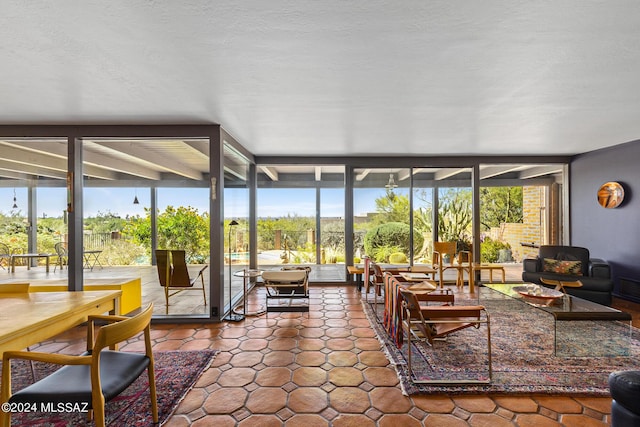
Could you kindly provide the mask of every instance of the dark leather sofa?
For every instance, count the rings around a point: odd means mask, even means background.
[[[528,258],[523,261],[523,272],[522,277],[525,282],[540,283],[541,276],[547,279],[565,281],[574,281],[579,280],[584,285],[579,288],[568,288],[567,292],[571,295],[605,305],[611,305],[612,299],[613,283],[609,264],[603,260],[591,258],[588,249],[582,247],[568,246],[555,246],[548,245],[539,247],[539,255],[535,258]]]

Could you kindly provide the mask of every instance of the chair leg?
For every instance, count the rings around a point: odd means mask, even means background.
[[[96,427],[105,427],[105,407],[104,409],[105,402],[104,398],[101,393],[92,393],[94,394],[98,394],[98,396],[93,396],[93,403],[94,421]]]
[[[168,314],[169,304],[169,291],[168,286],[166,286],[164,287],[165,293],[165,309],[166,314]]]
[[[151,402],[152,415],[153,423],[158,423],[159,418],[158,416],[157,397],[156,390],[155,377],[153,365],[149,365],[148,369],[149,383],[150,396]]]
[[[203,298],[205,307],[207,304],[205,289],[204,279],[202,274],[200,274],[202,286]]]

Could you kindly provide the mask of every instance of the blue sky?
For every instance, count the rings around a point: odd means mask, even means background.
[[[144,215],[144,207],[150,207],[150,190],[139,188],[86,188],[84,195],[84,217],[93,217],[100,213],[110,213],[122,216]],[[258,214],[262,217],[276,217],[289,215],[308,216],[315,216],[315,189],[259,189],[258,194]],[[177,206],[192,206],[200,212],[209,211],[209,189],[161,188],[158,192],[158,207],[162,212],[168,205]],[[66,188],[43,188],[38,191],[38,216],[59,217],[66,208]],[[321,213],[322,217],[344,217],[344,189],[324,189],[321,193],[322,200]],[[248,190],[234,190],[226,189],[225,193],[226,211],[224,215],[228,218],[241,218],[249,216],[247,202]],[[354,202],[355,214],[360,215],[375,211],[375,199],[384,194],[384,189],[356,189]],[[0,213],[11,214],[13,202],[13,188],[0,188]],[[25,187],[16,187],[17,209],[25,215],[27,208],[27,191]],[[133,200],[136,195],[140,203],[134,206]]]

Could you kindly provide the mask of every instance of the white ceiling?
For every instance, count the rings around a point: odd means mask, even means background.
[[[488,0],[318,1],[86,0],[3,0],[0,9],[0,124],[117,124],[218,123],[256,155],[302,155],[575,154],[638,139],[640,132],[640,5],[636,0],[572,1]]]

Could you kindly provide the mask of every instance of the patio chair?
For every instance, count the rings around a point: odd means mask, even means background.
[[[59,242],[54,245],[54,249],[58,258],[58,259],[54,268],[54,273],[59,265],[62,271],[63,267],[64,269],[64,265],[68,265],[68,246],[66,242]]]
[[[308,282],[309,270],[305,269],[290,269],[275,271],[263,271],[262,276],[267,293],[266,297],[267,301],[266,308],[267,312],[309,312],[309,299]],[[288,300],[286,304],[269,304],[269,300],[279,300],[284,299]],[[292,304],[297,299],[303,300],[301,304]]]
[[[439,284],[442,289],[444,283],[443,274],[447,269],[455,269],[457,273],[456,285],[461,288],[464,284],[464,277],[463,272],[467,271],[469,278],[472,274],[472,257],[470,251],[457,251],[457,242],[434,242],[432,267],[437,270],[439,279]]]
[[[95,419],[95,426],[105,427],[105,402],[114,399],[147,370],[153,422],[158,424],[158,414],[153,355],[151,346],[150,327],[153,305],[149,304],[141,313],[133,317],[97,315],[89,317],[87,332],[87,352],[79,356],[38,352],[8,351],[3,353],[2,384],[2,401],[14,404],[46,405],[77,405],[82,408],[86,406]],[[12,394],[11,385],[11,362],[14,359],[34,360],[64,366],[46,377]],[[106,349],[135,336],[144,331],[145,341],[145,353],[124,352]],[[2,411],[2,425],[10,425],[11,412]],[[107,323],[95,333],[96,321]]]
[[[207,305],[204,278],[203,273],[209,265],[204,265],[193,279],[190,277],[186,261],[186,254],[184,250],[171,250],[157,249],[155,252],[160,285],[164,288],[165,294],[165,304],[168,311],[170,297],[187,290],[202,290],[204,305]],[[201,286],[196,287],[195,285],[199,278]]]
[[[6,269],[2,262],[6,260],[7,267],[9,267],[10,263],[11,255],[11,251],[7,244],[1,243],[0,244],[0,266],[2,269]]]
[[[402,301],[402,331],[407,334],[408,348],[408,367],[410,375],[414,379],[412,364],[412,338],[426,342],[433,347],[435,340],[445,339],[448,335],[464,329],[472,327],[479,329],[482,324],[486,324],[486,335],[488,354],[488,368],[489,374],[487,379],[454,379],[442,380],[438,379],[428,380],[411,380],[418,383],[490,383],[492,374],[491,359],[490,315],[483,306],[476,305],[472,306],[458,306],[450,305],[430,306],[420,305],[417,296],[411,291],[399,288]]]

